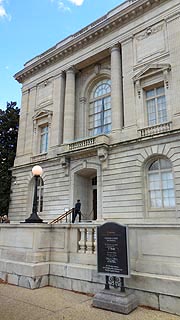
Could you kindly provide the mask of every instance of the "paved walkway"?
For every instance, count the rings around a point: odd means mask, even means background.
[[[142,308],[138,308],[129,315],[123,315],[99,309],[92,307],[92,297],[85,295],[51,287],[46,287],[35,290],[26,289],[6,284],[0,284],[0,320],[180,320],[180,317],[162,312]]]

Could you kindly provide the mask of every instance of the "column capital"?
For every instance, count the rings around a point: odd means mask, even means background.
[[[69,67],[66,71],[66,75],[68,73],[73,73],[74,75],[77,71],[77,69],[73,66]]]
[[[118,43],[116,44],[111,47],[110,48],[110,52],[117,51],[119,52],[120,50],[120,44]]]

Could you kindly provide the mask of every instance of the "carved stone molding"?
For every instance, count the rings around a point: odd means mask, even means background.
[[[103,146],[99,148],[98,149],[97,151],[98,157],[102,165],[102,169],[106,169],[108,165],[108,148],[104,146]]]
[[[96,64],[94,67],[94,71],[97,76],[99,74],[101,69],[101,65],[100,64]]]
[[[167,90],[169,87],[169,71],[172,69],[168,68],[170,69],[166,69],[163,71],[164,79],[164,83]]]
[[[81,104],[85,104],[87,102],[87,98],[85,97],[80,97],[79,100]]]
[[[139,35],[136,36],[136,39],[140,41],[151,36],[152,35],[159,32],[159,31],[163,30],[164,26],[164,24],[160,24],[162,25],[152,26],[154,27],[148,27],[144,32]]]
[[[32,116],[33,122],[37,122],[39,120],[43,118],[47,118],[49,124],[51,124],[53,112],[50,110],[40,110],[42,111],[38,111],[33,117]]]
[[[34,136],[36,134],[39,123],[40,125],[40,122],[42,126],[42,123],[48,123],[48,126],[51,127],[52,119],[53,112],[49,110],[43,110],[36,112],[34,116],[32,117],[33,121]]]
[[[159,0],[143,0],[141,1],[136,1],[124,10],[122,10],[120,5],[111,16],[108,13],[99,19],[84,28],[76,33],[63,40],[57,44],[40,55],[29,61],[25,64],[25,68],[19,72],[15,74],[15,79],[21,83],[27,78],[31,77],[35,73],[44,68],[61,60],[83,48],[87,46],[101,37],[119,28],[125,24],[130,22],[136,17],[151,9],[152,5],[154,7],[159,5]],[[153,32],[157,32],[157,30],[153,28]]]
[[[62,156],[60,160],[60,163],[64,171],[66,177],[67,176],[69,175],[70,160],[71,159],[65,156]]]
[[[169,73],[171,70],[171,65],[169,64],[151,64],[147,66],[132,78],[136,87],[137,92],[139,99],[141,96],[141,89],[142,91],[141,81],[147,78],[151,78],[153,76],[158,74],[162,74],[162,80],[164,80],[164,84],[167,90],[169,86]]]

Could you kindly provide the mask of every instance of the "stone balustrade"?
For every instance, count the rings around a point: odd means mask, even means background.
[[[68,146],[70,151],[83,148],[87,148],[87,147],[95,145],[95,138],[90,138],[88,139],[82,140],[72,143],[71,142]]]
[[[80,149],[86,149],[93,146],[105,145],[109,145],[109,137],[105,135],[98,135],[100,136],[92,137],[91,137],[84,139],[73,142],[66,145],[65,146],[65,151],[74,151]]]
[[[155,125],[142,128],[138,130],[140,133],[141,137],[152,136],[152,135],[159,134],[170,131],[171,129],[171,122],[165,122],[167,123],[163,123]]]
[[[80,227],[79,229],[80,235],[80,239],[78,243],[79,248],[78,251],[80,253],[95,254],[96,252],[96,227],[94,226],[89,226],[87,227]]]

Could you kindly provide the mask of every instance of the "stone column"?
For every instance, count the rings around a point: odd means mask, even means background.
[[[29,90],[29,99],[27,112],[26,117],[26,125],[25,123],[26,129],[26,133],[24,137],[25,141],[25,143],[24,154],[28,154],[32,155],[33,134],[33,123],[32,118],[34,114],[35,111],[34,110],[36,106],[36,105],[37,87],[35,86]]]
[[[75,70],[72,68],[70,68],[70,69],[66,71],[66,78],[65,97],[64,116],[64,137],[63,142],[66,143],[74,140],[74,134],[75,106]]]
[[[64,118],[63,120],[64,112],[64,98],[65,82],[64,73],[62,72],[55,78],[54,83],[54,100],[53,121],[52,128],[53,126],[52,137],[52,145],[54,146],[59,145],[63,143],[63,124]]]
[[[112,132],[114,131],[121,130],[123,126],[123,103],[122,82],[122,73],[121,60],[120,47],[117,45],[111,48],[111,96],[112,116]]]
[[[29,90],[25,90],[27,91],[22,91],[21,107],[21,111],[19,127],[18,138],[16,154],[17,158],[18,156],[22,156],[24,155],[26,130],[26,126],[27,116],[29,104]]]

